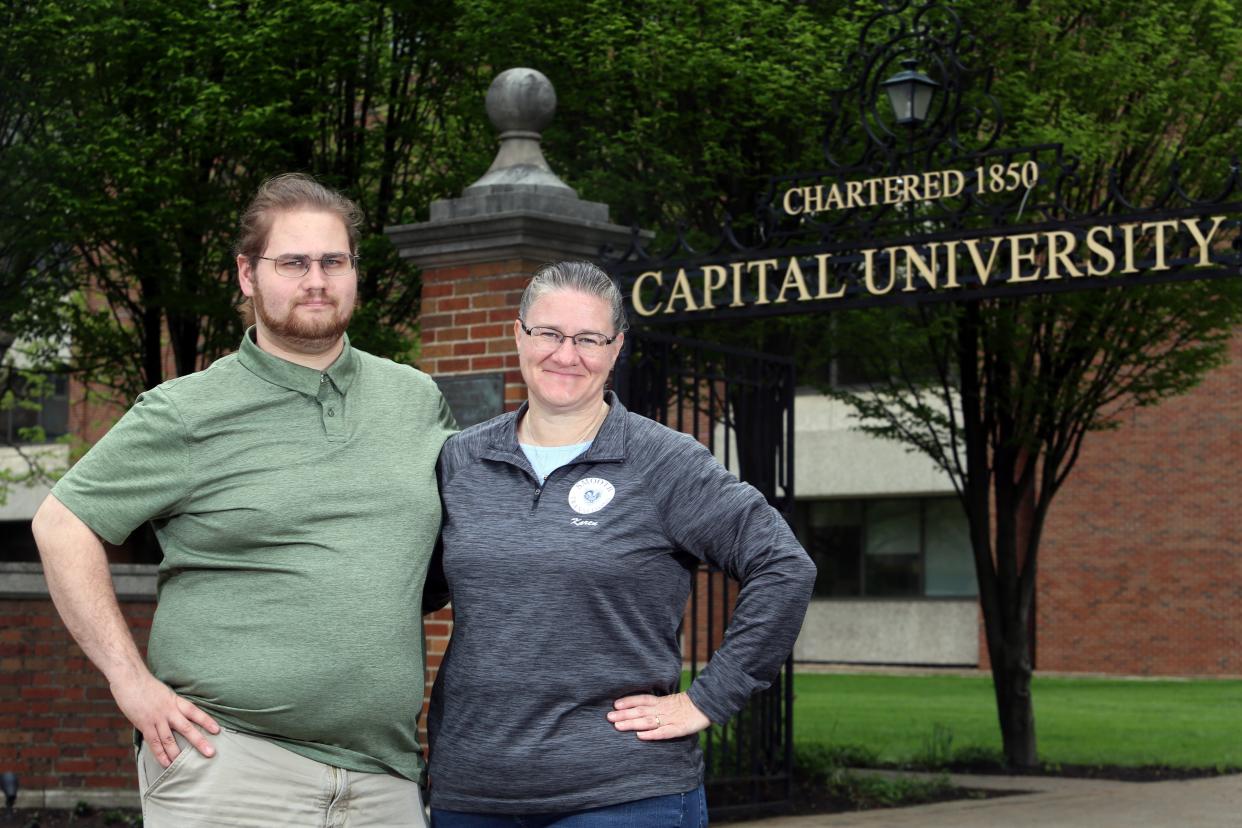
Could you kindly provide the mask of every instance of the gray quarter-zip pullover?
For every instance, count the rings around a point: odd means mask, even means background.
[[[816,570],[785,522],[754,488],[737,480],[697,441],[627,410],[609,393],[610,412],[589,449],[539,484],[517,442],[516,424],[526,407],[451,436],[441,454],[439,470],[445,512],[443,570],[453,601],[455,629],[433,691],[429,721],[431,745],[431,803],[434,808],[466,812],[537,813],[584,809],[691,790],[703,780],[698,735],[664,741],[641,741],[631,732],[618,732],[605,717],[615,699],[637,693],[677,693],[682,667],[679,635],[695,567],[706,560],[742,584],[724,643],[688,689],[692,702],[714,722],[724,722],[740,709],[752,693],[767,686],[794,644],[810,597]]]

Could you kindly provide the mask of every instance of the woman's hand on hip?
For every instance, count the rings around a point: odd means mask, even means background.
[[[696,733],[707,728],[712,722],[700,711],[685,692],[666,696],[656,696],[647,694],[628,696],[614,701],[614,710],[607,714],[608,719],[618,731],[634,731],[640,740],[659,740],[677,738]]]

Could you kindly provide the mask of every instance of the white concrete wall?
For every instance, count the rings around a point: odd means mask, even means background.
[[[979,664],[978,609],[975,600],[943,600],[817,599],[812,602],[794,650],[795,662],[840,662],[861,664],[961,666]]]
[[[794,409],[795,451],[794,491],[798,499],[932,495],[952,494],[954,490],[950,478],[924,455],[910,452],[899,442],[873,437],[855,428],[857,422],[847,404],[818,393],[800,390],[796,396]],[[729,463],[725,463],[725,429],[718,424],[715,429],[715,456],[737,474],[735,434],[729,433]]]
[[[856,430],[851,408],[844,403],[819,394],[800,392],[795,399],[795,494],[798,499],[948,494],[954,491],[950,479],[926,456],[910,452],[899,442],[876,438]]]
[[[69,446],[64,444],[50,444],[19,447],[0,447],[0,469],[19,477],[29,472],[29,459],[34,459],[45,469],[52,471],[62,471],[68,467]],[[50,490],[46,483],[0,483],[4,488],[3,501],[0,505],[0,521],[30,520]]]
[[[844,662],[861,664],[962,666],[979,664],[978,605],[974,599],[952,600],[814,599],[794,649],[795,662]],[[849,405],[818,393],[800,390],[795,400],[795,492],[797,499],[946,495],[955,493],[951,480],[928,457],[909,451],[898,442],[876,438],[855,429],[857,422]],[[724,462],[724,429],[716,427],[716,459]],[[729,446],[731,458],[736,458],[736,443]],[[727,465],[737,474],[736,462]]]
[[[975,665],[979,662],[977,603],[973,600],[816,599],[812,603],[794,651],[795,660],[871,664]],[[857,421],[848,405],[817,393],[801,391],[795,399],[795,492],[798,499],[879,497],[953,494],[954,489],[948,476],[924,455],[910,452],[899,442],[878,439],[855,429]]]
[[[0,599],[36,599],[50,597],[41,563],[15,562],[0,562]],[[119,599],[124,601],[139,600],[155,600],[157,592],[158,566],[153,564],[115,564],[110,564],[114,591]]]

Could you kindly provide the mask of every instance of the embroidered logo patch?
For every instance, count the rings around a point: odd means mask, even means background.
[[[568,496],[568,502],[571,508],[579,514],[590,514],[600,510],[610,503],[615,494],[615,487],[608,481],[601,478],[592,477],[579,480],[572,488]]]

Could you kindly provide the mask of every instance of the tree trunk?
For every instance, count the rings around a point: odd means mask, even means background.
[[[1008,365],[979,362],[979,342],[984,330],[978,302],[965,305],[958,331],[958,370],[966,457],[963,495],[970,526],[985,631],[1006,765],[1016,768],[1031,768],[1038,764],[1033,709],[1030,689],[1032,672],[1027,621],[1029,602],[1021,602],[1024,555],[1019,555],[1020,524],[1016,509],[1023,500],[1014,473],[1020,452],[1006,440],[1014,425],[1003,411],[1003,395],[1008,382]],[[989,406],[985,398],[987,393],[1002,395]]]
[[[201,316],[187,313],[170,313],[168,318],[169,338],[177,376],[184,376],[206,366],[198,365]]]
[[[140,327],[139,335],[143,390],[150,390],[163,382],[163,364],[162,343],[164,303],[159,278],[143,270],[138,274],[139,296],[143,306],[137,321]],[[145,263],[140,261],[139,268]],[[131,398],[136,394],[128,393]]]
[[[989,641],[994,686],[1006,765],[1013,768],[1031,768],[1038,765],[1036,734],[1031,692],[1032,673],[1029,655],[1029,638],[1026,625],[1021,618],[1014,617],[1012,623],[1003,624],[1003,640],[994,645]]]

